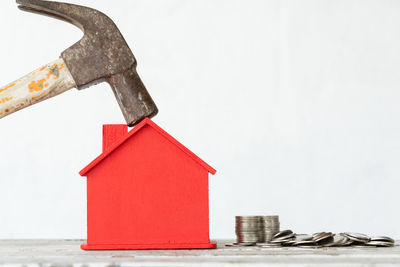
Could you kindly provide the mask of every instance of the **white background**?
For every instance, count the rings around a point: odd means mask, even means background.
[[[399,187],[400,183],[400,32],[400,2],[385,0],[354,0],[252,1],[213,0],[191,1],[177,0],[93,1],[75,0],[74,3],[95,7],[107,14],[116,22],[139,61],[138,72],[161,111],[154,121],[216,169],[218,174],[210,178],[210,206],[211,238],[234,238],[234,215],[259,214],[280,214],[281,227],[307,233],[322,231],[354,231],[400,237]],[[124,120],[109,85],[101,84],[82,91],[74,90],[0,120],[0,238],[86,238],[86,209],[85,180],[77,173],[101,152],[101,125],[105,123],[123,123]],[[51,61],[82,36],[80,30],[64,22],[18,10],[13,0],[0,2],[0,80],[4,85]]]

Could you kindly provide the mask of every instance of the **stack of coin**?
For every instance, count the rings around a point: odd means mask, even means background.
[[[240,244],[254,244],[260,241],[260,235],[261,237],[260,231],[262,223],[261,221],[261,217],[259,216],[236,216],[236,227],[235,227],[237,238],[237,243]]]
[[[260,232],[261,234],[261,238],[262,242],[268,242],[272,240],[273,238],[280,230],[279,216],[274,215],[276,216],[262,216],[261,219],[262,222],[261,227],[262,227]]]

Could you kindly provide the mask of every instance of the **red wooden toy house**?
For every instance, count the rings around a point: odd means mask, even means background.
[[[87,177],[87,243],[80,245],[82,249],[88,250],[117,249],[168,249],[191,248],[216,248],[216,243],[210,243],[209,232],[208,172],[214,175],[216,171],[149,119],[145,119],[129,132],[126,125],[103,125],[103,153],[81,171],[80,175]]]

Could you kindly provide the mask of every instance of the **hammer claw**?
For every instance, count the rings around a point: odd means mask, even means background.
[[[61,16],[55,13],[48,12],[43,10],[30,7],[22,5],[21,4],[18,8],[23,11],[32,13],[44,15],[61,20],[72,24],[82,29],[82,25],[78,24],[65,16]]]
[[[84,25],[81,23],[89,19],[85,18],[85,16],[88,16],[88,11],[92,11],[93,9],[81,6],[65,3],[37,0],[17,0],[16,2],[21,5],[19,7],[21,10],[35,13],[45,15],[66,21],[73,24],[78,27],[82,30],[84,30]]]

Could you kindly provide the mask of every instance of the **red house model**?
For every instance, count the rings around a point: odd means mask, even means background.
[[[103,153],[81,171],[80,175],[87,177],[87,243],[81,245],[81,249],[90,250],[117,249],[155,249],[216,248],[216,243],[210,243],[209,232],[208,172],[214,175],[216,171],[149,119],[145,119],[129,132],[126,125],[103,125]]]

